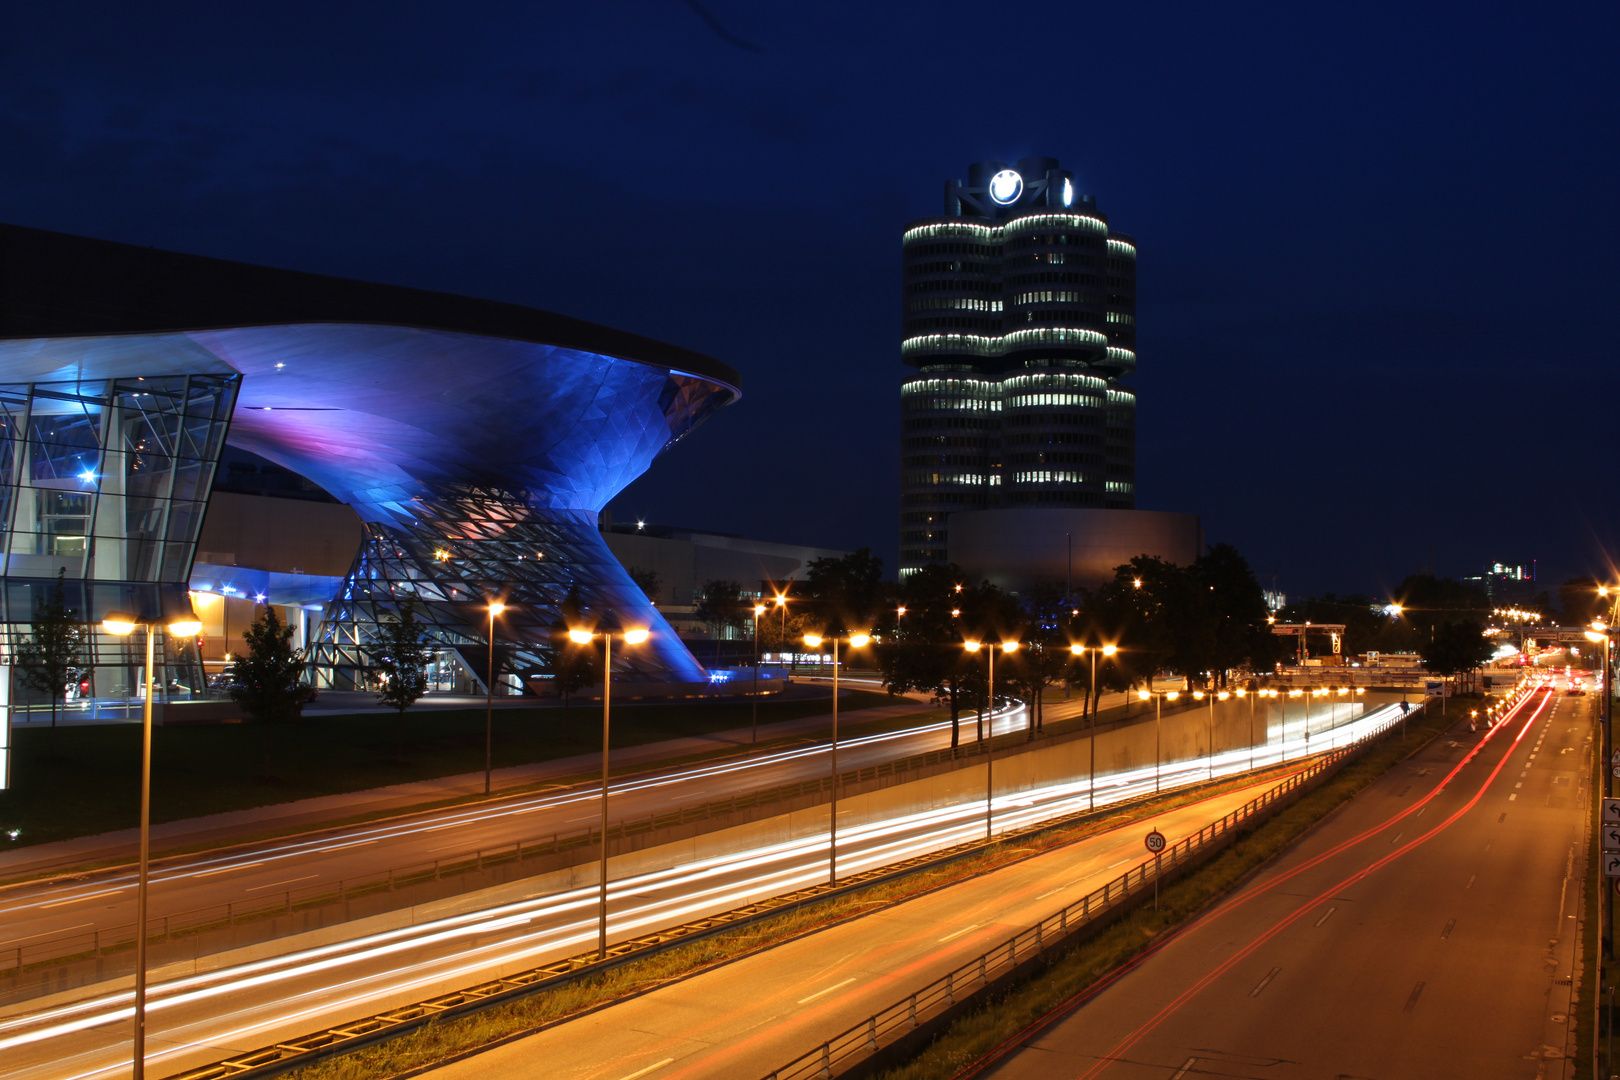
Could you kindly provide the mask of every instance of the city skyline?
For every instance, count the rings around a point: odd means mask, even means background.
[[[518,302],[689,345],[743,371],[751,394],[614,501],[618,513],[843,549],[870,544],[896,569],[894,285],[901,262],[894,231],[935,206],[931,180],[959,174],[961,162],[1059,152],[1086,191],[1143,242],[1139,303],[1151,367],[1139,380],[1138,507],[1202,513],[1208,539],[1231,541],[1289,594],[1391,588],[1414,569],[1462,576],[1503,555],[1539,558],[1545,583],[1597,568],[1620,530],[1616,511],[1593,495],[1602,413],[1581,408],[1614,393],[1607,332],[1615,148],[1591,134],[1613,126],[1597,43],[1612,35],[1613,12],[1486,7],[1459,23],[1436,12],[1255,12],[1233,18],[1197,11],[1056,18],[1051,33],[1109,42],[1084,93],[1037,95],[1012,113],[994,92],[923,110],[950,77],[959,30],[947,12],[907,8],[794,14],[709,4],[731,41],[681,4],[561,12],[492,9],[476,25],[430,22],[408,9],[333,13],[295,7],[250,27],[231,14],[22,12],[0,91],[0,125],[17,151],[0,169],[0,220],[177,250]],[[1542,516],[1513,515],[1511,492],[1544,484]],[[782,486],[793,498],[738,497]]]

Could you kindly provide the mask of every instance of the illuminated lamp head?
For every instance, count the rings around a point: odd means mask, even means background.
[[[993,201],[1000,205],[1008,205],[1016,201],[1022,193],[1024,185],[1021,175],[1016,170],[1006,169],[997,173],[991,178],[988,190]]]

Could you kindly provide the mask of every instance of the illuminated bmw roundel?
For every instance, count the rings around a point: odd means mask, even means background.
[[[1000,171],[992,177],[989,186],[989,194],[996,203],[1004,205],[1012,203],[1018,199],[1023,190],[1023,179],[1017,171],[1009,169]]]

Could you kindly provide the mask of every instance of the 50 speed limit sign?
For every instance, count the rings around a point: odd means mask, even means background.
[[[1162,833],[1155,829],[1146,836],[1144,840],[1147,851],[1156,855],[1164,851],[1167,845],[1166,837]]]

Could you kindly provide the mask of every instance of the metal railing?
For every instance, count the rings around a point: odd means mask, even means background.
[[[1080,899],[945,974],[928,985],[873,1014],[766,1076],[766,1080],[833,1077],[838,1071],[868,1057],[946,1011],[1087,924],[1141,896],[1147,888],[1203,850],[1228,837],[1236,829],[1360,751],[1368,741],[1400,722],[1396,717],[1349,747],[1333,752],[1215,822],[1182,839]]]

